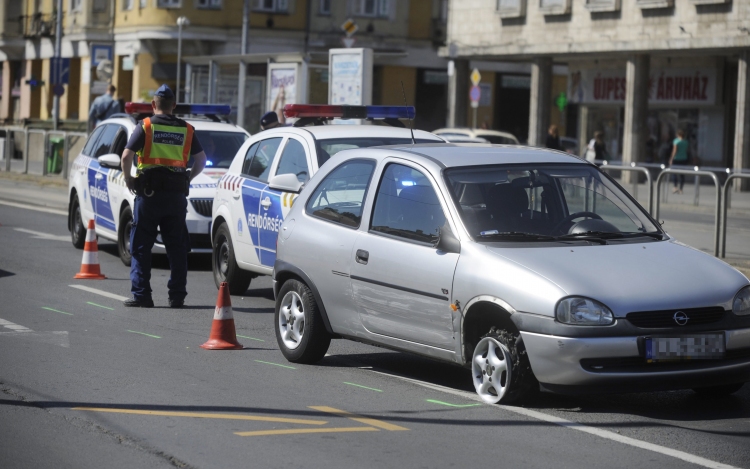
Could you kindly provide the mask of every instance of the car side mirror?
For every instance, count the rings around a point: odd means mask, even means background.
[[[121,170],[121,159],[119,155],[115,154],[107,154],[100,156],[97,160],[100,166],[107,168]]]
[[[450,229],[446,227],[442,227],[439,231],[438,240],[434,247],[438,250],[447,253],[454,253],[459,254],[461,247],[460,242],[455,236]]]
[[[268,181],[269,188],[280,191],[285,192],[299,193],[303,185],[298,179],[296,175],[290,173],[288,174],[283,174],[274,176]]]

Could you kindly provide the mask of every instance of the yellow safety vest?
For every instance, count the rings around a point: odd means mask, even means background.
[[[145,141],[144,148],[138,153],[138,163],[137,168],[139,172],[154,167],[160,166],[176,168],[186,168],[189,158],[194,128],[186,122],[186,127],[172,126],[152,123],[150,118],[146,118],[142,121],[145,134]]]

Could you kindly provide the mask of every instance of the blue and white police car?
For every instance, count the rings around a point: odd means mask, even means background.
[[[228,283],[231,294],[241,294],[246,291],[252,279],[260,275],[271,275],[276,257],[276,244],[280,226],[303,186],[331,156],[342,150],[387,145],[402,145],[412,143],[412,133],[397,119],[414,118],[414,107],[400,106],[286,105],[284,111],[287,118],[298,118],[293,127],[279,127],[261,132],[248,139],[238,151],[228,170],[219,181],[213,205],[211,236],[213,240],[213,272],[217,288],[222,281]],[[390,125],[326,125],[332,118],[381,120]],[[430,133],[414,130],[413,135],[415,143],[442,143],[443,139]]]
[[[87,223],[94,218],[97,236],[117,243],[119,255],[124,264],[129,266],[131,261],[129,241],[132,222],[132,209],[135,197],[126,187],[121,168],[120,159],[125,146],[137,123],[136,117],[144,117],[152,112],[150,104],[126,103],[126,114],[117,114],[99,124],[90,135],[82,150],[73,162],[69,179],[69,211],[68,224],[73,245],[80,249],[84,247]],[[194,126],[196,134],[207,156],[206,169],[191,182],[186,221],[193,253],[211,253],[210,225],[211,221],[211,208],[218,181],[225,173],[237,151],[250,136],[248,132],[220,117],[229,114],[229,106],[217,105],[179,104],[174,112]],[[167,252],[158,236],[153,252]],[[133,176],[136,169],[133,164]]]

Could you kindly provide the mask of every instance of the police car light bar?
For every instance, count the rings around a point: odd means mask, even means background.
[[[287,104],[284,108],[284,115],[288,118],[302,118],[309,117],[355,119],[413,119],[415,116],[415,108],[412,106],[377,106],[323,105]]]
[[[210,104],[177,104],[173,114],[188,115],[186,114],[197,115],[228,115],[231,111],[231,107],[228,105]],[[141,103],[127,102],[125,105],[125,112],[129,114],[152,114],[153,110],[150,103]]]

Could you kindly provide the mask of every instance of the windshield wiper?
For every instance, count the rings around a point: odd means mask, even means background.
[[[478,236],[482,238],[504,239],[511,240],[519,240],[523,241],[532,240],[539,240],[543,241],[554,240],[554,237],[546,235],[542,235],[524,232],[517,232],[513,231],[509,232],[500,232],[496,230],[481,231]]]
[[[624,232],[626,233],[621,233],[623,238],[632,238],[644,236],[653,238],[659,240],[663,240],[665,236],[661,233],[657,232]]]
[[[623,237],[622,233],[607,232],[601,231],[585,231],[587,232],[582,232],[563,235],[555,237],[556,240],[583,240],[597,242],[601,244],[607,244],[606,239],[622,238]]]

